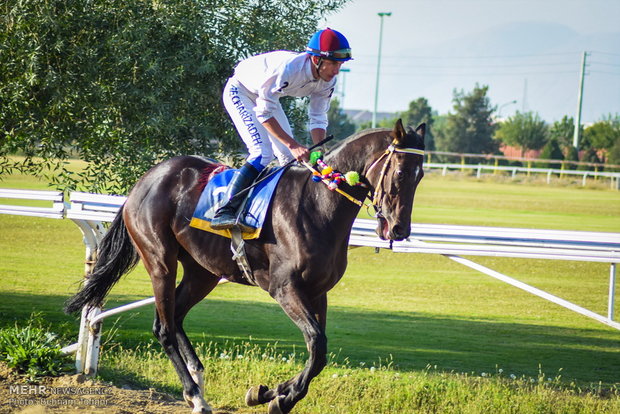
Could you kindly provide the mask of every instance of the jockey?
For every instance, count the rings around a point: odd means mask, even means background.
[[[233,75],[226,84],[223,93],[224,105],[249,152],[246,162],[234,176],[228,187],[227,196],[228,202],[218,209],[210,225],[215,230],[232,228],[236,223],[236,212],[243,198],[233,196],[248,187],[265,167],[277,156],[280,166],[294,159],[300,161],[309,159],[308,149],[294,139],[290,125],[279,101],[284,96],[309,97],[309,128],[313,143],[318,143],[326,137],[327,113],[341,64],[351,59],[351,50],[347,40],[340,32],[327,28],[314,33],[304,52],[274,51],[254,56],[240,62],[236,67]]]

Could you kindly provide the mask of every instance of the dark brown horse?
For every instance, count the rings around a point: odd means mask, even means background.
[[[182,323],[188,311],[214,289],[222,277],[241,284],[255,284],[269,293],[302,332],[309,352],[307,364],[301,373],[271,389],[265,386],[253,386],[246,395],[248,405],[269,404],[269,413],[287,413],[308,393],[309,383],[326,366],[327,342],[325,332],[328,291],[340,280],[346,270],[349,233],[361,207],[321,183],[314,183],[307,169],[296,167],[288,169],[281,178],[260,237],[246,242],[246,252],[256,281],[247,281],[232,257],[229,239],[188,226],[204,183],[204,176],[217,166],[201,157],[174,157],[154,167],[144,175],[131,191],[124,206],[112,224],[103,241],[94,271],[80,291],[67,303],[66,312],[76,312],[83,307],[101,305],[110,288],[141,259],[151,277],[156,301],[156,314],[153,331],[173,364],[182,382],[184,398],[193,408],[193,412],[212,413],[211,408],[203,398],[203,367],[183,330]],[[399,120],[393,130],[376,129],[360,132],[337,147],[325,160],[327,164],[342,171],[357,171],[367,187],[342,185],[342,189],[358,200],[363,200],[370,194],[378,214],[378,234],[382,239],[401,240],[409,236],[414,193],[423,175],[424,123],[415,130],[406,129]],[[183,267],[183,281],[176,287],[178,261]]]

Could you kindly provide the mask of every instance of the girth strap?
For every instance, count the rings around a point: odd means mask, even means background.
[[[244,275],[247,281],[252,285],[257,286],[256,280],[254,276],[251,268],[247,259],[245,248],[245,241],[243,240],[242,233],[238,226],[236,226],[230,229],[231,237],[231,250],[233,254],[232,258],[236,261],[238,266]]]

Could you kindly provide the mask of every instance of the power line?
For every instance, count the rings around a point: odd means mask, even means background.
[[[535,75],[556,75],[569,74],[574,75],[579,72],[576,70],[569,70],[565,71],[553,71],[521,72],[503,72],[499,73],[495,72],[491,73],[471,72],[466,73],[460,72],[450,73],[452,72],[418,72],[414,71],[400,72],[386,71],[388,72],[382,72],[382,75],[391,76],[469,76],[467,77],[476,76],[512,76]],[[356,70],[356,74],[373,74],[373,72],[360,70]]]
[[[485,64],[477,65],[415,65],[408,64],[392,65],[386,65],[389,67],[409,67],[414,66],[415,68],[430,69],[457,68],[455,69],[470,68],[508,68],[531,67],[565,66],[574,64],[574,61],[569,63],[549,63],[547,64],[543,63],[521,64],[501,64],[489,65]],[[370,66],[370,64],[359,63],[359,66]]]
[[[617,76],[620,75],[620,72],[611,72],[595,70],[591,70],[587,73],[591,73],[604,74]]]
[[[567,56],[574,56],[577,54],[570,52],[563,53],[556,53],[534,54],[499,55],[475,56],[471,55],[467,56],[449,55],[450,56],[442,55],[438,55],[434,56],[430,55],[384,55],[383,58],[390,58],[405,59],[409,58],[420,59],[501,59],[512,58],[535,57]],[[376,55],[358,54],[356,55],[360,57],[376,57]]]
[[[596,51],[592,51],[592,53],[602,54],[604,55],[615,56],[620,57],[620,54],[606,52]]]
[[[604,62],[593,61],[589,63],[592,63],[599,64],[603,65],[608,66],[620,67],[620,64],[618,64],[608,63]]]

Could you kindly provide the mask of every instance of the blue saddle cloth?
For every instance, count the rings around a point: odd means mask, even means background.
[[[209,180],[200,197],[189,226],[231,238],[230,230],[216,230],[211,228],[210,224],[218,207],[228,201],[226,198],[227,187],[233,176],[237,170],[233,169],[228,169],[215,175]],[[282,170],[261,182],[249,192],[248,199],[243,210],[241,220],[247,225],[256,229],[253,233],[243,233],[243,239],[254,239],[259,237],[273,194],[281,176],[285,169]],[[273,169],[263,171],[261,176],[265,176],[273,171]],[[258,180],[262,179],[259,175]]]

